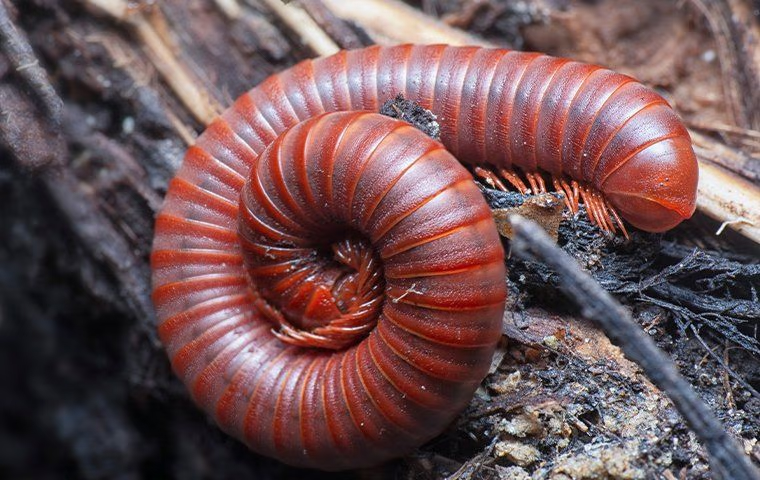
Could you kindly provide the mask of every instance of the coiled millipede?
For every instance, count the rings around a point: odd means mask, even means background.
[[[596,66],[538,54],[484,48],[405,45],[396,47],[371,47],[304,62],[268,79],[241,97],[200,136],[172,181],[156,224],[152,265],[159,334],[176,372],[195,400],[222,428],[254,450],[293,465],[333,470],[373,465],[407,452],[439,433],[467,403],[485,374],[498,339],[506,294],[503,249],[488,208],[463,163],[498,187],[510,182],[522,190],[545,191],[546,179],[565,195],[572,211],[585,202],[590,218],[607,231],[623,227],[618,215],[640,229],[657,232],[671,228],[694,213],[698,171],[688,134],[664,99],[631,78]],[[441,144],[404,123],[371,113],[399,93],[436,113],[441,124]]]

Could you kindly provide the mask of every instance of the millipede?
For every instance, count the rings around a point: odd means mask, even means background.
[[[375,46],[302,62],[269,78],[237,99],[190,147],[157,216],[151,264],[159,334],[174,368],[195,401],[224,430],[256,451],[295,466],[332,470],[366,467],[405,454],[441,432],[468,403],[487,370],[501,331],[506,294],[504,251],[491,214],[471,174],[495,187],[536,193],[558,190],[573,213],[583,204],[591,221],[606,231],[627,233],[623,221],[648,232],[664,232],[693,215],[699,171],[688,133],[665,99],[632,78],[601,67],[536,53],[472,47],[402,45],[393,47]],[[384,102],[400,94],[436,114],[441,127],[440,143],[404,122],[375,113]]]

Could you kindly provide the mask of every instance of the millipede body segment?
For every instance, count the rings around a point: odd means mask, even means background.
[[[395,47],[371,47],[304,62],[268,79],[242,96],[198,138],[172,182],[157,220],[152,261],[159,334],[175,369],[195,400],[225,430],[255,450],[294,465],[332,470],[370,466],[407,452],[440,432],[468,402],[485,374],[500,333],[506,292],[503,250],[489,211],[464,165],[506,180],[525,176],[534,190],[544,188],[544,176],[568,196],[571,209],[582,201],[602,228],[614,229],[610,212],[647,231],[664,231],[693,214],[698,170],[688,134],[662,97],[630,78],[602,68],[538,54],[484,48],[408,45]],[[437,114],[441,127],[441,144],[406,124],[371,113],[399,93]]]

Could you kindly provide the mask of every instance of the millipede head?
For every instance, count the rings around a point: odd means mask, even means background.
[[[609,202],[620,214],[624,219],[636,227],[649,232],[662,232],[670,229],[692,216],[695,210],[698,179],[698,166],[688,133],[684,130],[683,135],[658,142],[640,151],[608,176],[602,186],[602,191]]]

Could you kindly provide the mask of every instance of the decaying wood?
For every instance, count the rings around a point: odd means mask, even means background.
[[[572,257],[558,248],[538,224],[515,214],[510,220],[515,231],[513,246],[515,253],[525,258],[535,258],[557,271],[562,279],[563,290],[581,309],[584,316],[603,328],[606,333],[621,348],[628,358],[636,362],[644,371],[650,380],[667,394],[710,452],[710,461],[716,478],[738,480],[742,479],[751,480],[760,478],[760,472],[728,434],[717,418],[701,400],[688,383],[680,374],[673,363],[640,328],[625,308],[616,301],[587,274],[582,271]]]
[[[508,338],[533,347],[537,349],[565,344],[572,351],[572,355],[592,364],[602,361],[613,362],[617,371],[630,381],[642,381],[640,366],[625,357],[619,348],[613,345],[605,333],[586,319],[574,316],[547,314],[546,310],[535,308],[531,308],[523,310],[510,310],[504,313],[503,331]],[[645,380],[642,384],[654,395],[660,395],[655,386]]]
[[[168,44],[166,36],[162,36],[154,23],[166,24],[159,9],[152,9],[153,23],[143,14],[142,10],[130,10],[128,2],[121,0],[85,0],[85,3],[107,14],[116,21],[124,22],[133,28],[143,45],[152,65],[156,68],[161,75],[163,80],[172,88],[177,96],[198,121],[207,124],[222,111],[223,107],[198,85],[198,82],[173,53],[176,47]]]
[[[286,6],[279,0],[263,0],[265,4],[275,12],[285,23],[290,28],[299,35],[300,39],[311,48],[314,53],[318,56],[323,56],[335,53],[339,50],[338,46],[326,32],[298,5],[294,3]]]

